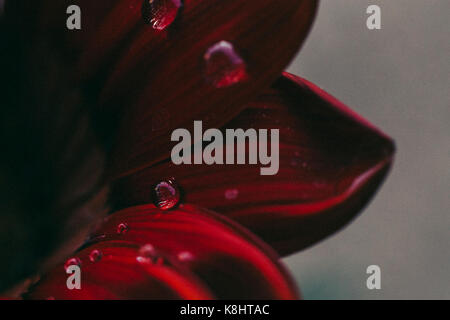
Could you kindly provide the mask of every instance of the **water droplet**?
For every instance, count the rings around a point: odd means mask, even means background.
[[[180,199],[180,191],[178,186],[174,178],[170,178],[162,181],[155,185],[153,189],[153,200],[155,205],[159,208],[163,210],[168,210],[173,208],[179,203]]]
[[[119,234],[123,234],[127,233],[129,228],[127,224],[125,223],[120,223],[117,227],[117,233]]]
[[[142,8],[142,14],[145,24],[151,24],[154,29],[159,30],[163,30],[172,24],[175,20],[181,7],[183,5],[181,0],[144,0]]]
[[[95,249],[95,250],[92,251],[89,256],[89,260],[94,263],[100,261],[103,255],[101,251]]]
[[[81,266],[82,262],[81,261],[78,257],[71,257],[73,258],[69,258],[64,265],[64,269],[67,271],[68,268],[73,265]]]
[[[237,198],[239,194],[239,191],[236,189],[229,189],[225,191],[225,198],[228,200],[233,200]]]
[[[139,249],[139,253],[136,259],[139,263],[150,264],[159,264],[157,265],[163,264],[163,258],[159,256],[155,248],[150,244],[145,244]]]
[[[232,44],[226,41],[220,41],[209,48],[204,55],[205,65],[205,76],[208,82],[217,88],[227,87],[246,80],[248,76],[245,62],[236,52]]]
[[[182,261],[183,262],[189,261],[193,260],[194,257],[193,256],[190,252],[186,251],[184,251],[180,252],[177,256],[178,260]]]

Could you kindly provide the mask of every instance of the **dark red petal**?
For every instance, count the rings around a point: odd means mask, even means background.
[[[119,135],[112,172],[113,176],[124,175],[164,159],[169,153],[170,135],[174,129],[191,125],[194,120],[203,119],[205,127],[220,127],[240,112],[244,104],[273,82],[294,56],[308,32],[314,17],[316,6],[316,0],[286,0],[281,2],[272,0],[248,1],[230,0],[224,1],[184,1],[184,6],[173,26],[163,31],[156,31],[141,22],[137,23],[135,28],[124,36],[133,40],[123,49],[119,63],[113,68],[101,96],[101,105],[107,109],[119,107],[126,111]],[[216,61],[209,66],[204,62],[207,51],[223,41],[232,44],[241,66],[230,77],[241,77],[242,81],[230,86],[217,88],[232,80],[216,83],[210,79],[221,65],[221,61]],[[115,25],[116,18],[102,26],[108,31]],[[94,37],[92,41],[97,42],[98,38]]]
[[[62,265],[52,271],[26,294],[26,298],[31,299],[104,299],[209,299],[213,297],[209,292],[192,274],[173,265],[159,265],[143,264],[137,261],[140,246],[135,243],[123,241],[105,241],[93,245],[78,252],[75,256],[81,260],[81,290],[69,290],[65,284],[69,276]],[[94,250],[98,250],[102,257],[97,261],[90,258]]]
[[[82,13],[82,30],[66,30],[66,20],[70,15],[65,14],[67,7],[73,3],[67,0],[60,1],[46,0],[30,3],[24,0],[16,0],[9,6],[8,15],[18,26],[25,39],[29,39],[30,46],[37,46],[31,39],[37,39],[62,56],[68,65],[74,66],[72,74],[66,79],[75,87],[85,87],[86,101],[100,108],[99,120],[110,119],[112,123],[97,123],[97,129],[113,141],[115,136],[114,119],[121,124],[111,176],[123,175],[164,159],[169,153],[168,143],[173,129],[187,126],[197,119],[203,119],[205,127],[220,127],[239,113],[243,105],[274,81],[299,49],[309,30],[316,12],[318,0],[265,0],[253,1],[231,0],[185,0],[174,22],[164,30],[157,30],[146,24],[141,11],[143,0],[94,1],[80,0],[76,2]],[[234,61],[240,67],[227,75],[227,81],[210,80],[225,61],[216,57],[211,65],[205,65],[205,56],[223,40],[232,45],[237,57]],[[45,52],[30,48],[35,59],[45,59]],[[223,87],[227,83],[240,79],[244,80],[231,86]],[[16,19],[17,14],[24,18]]]
[[[355,114],[337,100],[304,79],[286,74],[268,92],[257,99],[236,119],[229,123],[225,128],[280,128],[280,170],[276,176],[260,176],[260,165],[188,165],[175,166],[169,160],[118,181],[113,196],[118,207],[149,202],[151,186],[163,177],[173,176],[184,191],[185,201],[216,210],[239,222],[254,232],[283,254],[288,254],[311,245],[337,230],[351,220],[371,198],[387,173],[392,161],[394,146],[392,140]]]
[[[93,238],[92,243],[75,255],[82,261],[82,285],[87,287],[78,292],[65,289],[66,276],[62,266],[50,273],[50,277],[35,287],[29,296],[33,298],[44,298],[47,294],[59,298],[101,298],[105,297],[132,298],[204,298],[205,289],[201,290],[198,279],[208,287],[217,299],[293,299],[298,298],[295,287],[274,252],[258,239],[246,230],[232,222],[214,213],[189,205],[181,205],[179,209],[168,211],[162,211],[151,205],[125,209],[110,216]],[[136,263],[139,249],[148,244],[154,250],[153,263]],[[89,254],[94,250],[98,250],[104,254],[99,261],[94,263],[89,261]],[[127,228],[117,228],[125,224]],[[187,277],[181,277],[182,271]],[[168,292],[167,287],[174,290]]]

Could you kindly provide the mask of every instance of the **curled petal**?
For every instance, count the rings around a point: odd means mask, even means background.
[[[182,205],[177,209],[169,211],[162,211],[151,205],[127,208],[111,215],[94,236],[90,243],[75,256],[81,260],[84,280],[88,286],[85,294],[99,298],[113,296],[121,298],[206,298],[207,294],[212,297],[223,299],[294,299],[298,297],[295,286],[280,263],[275,253],[256,237],[243,228],[217,214],[189,205]],[[56,289],[64,286],[66,276],[61,265],[56,272],[50,273],[50,278],[37,285],[30,294],[31,298],[42,298],[43,294],[60,292],[62,298],[72,298],[74,294],[65,289]],[[102,258],[96,263],[89,263],[89,255],[94,249],[102,253]],[[94,296],[99,287],[107,291],[99,296]],[[173,290],[167,293],[167,286]]]
[[[260,165],[175,165],[170,161],[165,161],[117,181],[113,197],[118,207],[149,202],[149,191],[155,182],[168,175],[175,177],[184,191],[185,200],[220,212],[249,228],[283,255],[309,246],[336,231],[352,219],[367,203],[376,191],[389,169],[393,158],[394,146],[392,140],[319,88],[305,80],[286,73],[270,90],[248,105],[246,110],[226,126],[226,128],[280,129],[279,172],[272,176],[260,176]]]

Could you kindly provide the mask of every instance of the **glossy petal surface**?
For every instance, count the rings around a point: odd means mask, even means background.
[[[169,174],[176,178],[184,193],[184,200],[216,210],[246,226],[283,254],[288,254],[308,246],[329,235],[350,221],[372,197],[388,171],[392,161],[394,146],[392,140],[350,110],[340,102],[306,80],[286,74],[272,88],[253,102],[234,120],[225,128],[278,128],[280,132],[280,170],[276,176],[260,176],[260,165],[175,165],[167,161],[137,173],[118,182],[113,197],[118,207],[148,202],[149,185],[161,177]]]
[[[94,70],[104,64],[94,77],[106,83],[98,92],[99,105],[108,112],[118,110],[121,120],[111,176],[123,175],[164,159],[169,153],[168,143],[171,133],[175,128],[187,126],[197,119],[204,119],[206,127],[219,127],[239,113],[244,104],[273,82],[294,56],[307,34],[312,23],[316,7],[316,0],[288,0],[283,2],[268,0],[255,2],[234,0],[222,1],[184,1],[184,6],[171,26],[162,30],[155,30],[141,21],[140,12],[136,12],[136,5],[125,8],[125,1],[118,1],[116,6],[89,40],[90,45],[82,57],[81,64],[82,76],[89,79]],[[210,66],[224,63],[222,59],[211,61],[208,57],[209,49],[224,41],[232,45],[235,56],[239,58],[220,66]],[[209,73],[218,72],[217,79]],[[227,77],[226,81],[220,78]]]
[[[203,298],[212,297],[226,299],[295,299],[297,295],[295,287],[274,253],[263,243],[246,230],[232,222],[213,213],[190,205],[183,205],[178,209],[170,211],[162,211],[151,204],[127,209],[111,215],[85,248],[74,255],[82,261],[83,284],[86,283],[86,290],[79,293],[65,289],[66,274],[62,265],[51,273],[48,278],[37,285],[29,295],[30,298],[41,298],[45,295],[66,299],[90,297],[98,299],[105,298]],[[102,251],[102,258],[94,263],[88,259],[93,250]],[[128,226],[126,232],[118,232],[118,226],[124,224]]]

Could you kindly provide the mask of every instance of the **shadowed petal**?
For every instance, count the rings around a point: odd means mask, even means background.
[[[392,161],[394,146],[392,140],[350,110],[337,100],[304,79],[286,74],[270,90],[248,105],[246,110],[226,126],[226,128],[280,129],[280,168],[278,174],[273,176],[260,176],[260,165],[176,165],[166,161],[118,181],[112,198],[118,207],[150,202],[150,189],[161,177],[173,176],[184,190],[185,201],[213,209],[239,222],[254,232],[284,255],[311,245],[332,233],[350,221],[369,201],[387,173]]]
[[[82,15],[82,30],[68,30],[65,23],[71,14],[64,14],[72,2],[67,0],[60,1],[44,0],[38,3],[16,0],[7,6],[7,20],[28,41],[34,59],[46,59],[48,53],[42,50],[34,50],[37,44],[45,43],[62,57],[67,64],[74,67],[64,81],[70,81],[71,85],[83,88],[88,105],[98,106],[97,124],[96,128],[109,144],[116,145],[110,174],[114,177],[124,175],[164,159],[169,153],[168,143],[172,131],[179,127],[185,127],[197,119],[203,119],[207,127],[220,127],[239,113],[243,105],[272,83],[295,55],[307,35],[313,21],[318,0],[286,0],[281,2],[273,0],[248,1],[236,0],[185,0],[177,12],[175,21],[163,29],[155,28],[142,17],[142,0],[126,0],[104,1],[79,0],[76,4],[80,7]],[[157,1],[152,3],[166,3],[156,12],[166,12],[168,4],[176,1]],[[15,19],[19,14],[24,19]],[[116,136],[117,126],[121,128]]]
[[[6,132],[21,139],[11,139],[19,157],[9,156],[7,161],[18,167],[26,182],[15,184],[28,190],[24,196],[11,187],[9,177],[5,186],[7,200],[11,199],[10,193],[27,201],[33,208],[22,210],[28,214],[24,220],[12,210],[3,210],[11,213],[12,224],[4,224],[10,233],[16,226],[34,229],[39,241],[23,236],[23,232],[14,232],[14,243],[22,241],[24,247],[39,249],[11,250],[14,259],[24,253],[41,258],[45,249],[59,242],[59,233],[66,234],[64,228],[52,228],[56,222],[49,224],[47,211],[55,209],[54,199],[63,203],[67,213],[79,208],[102,187],[104,168],[110,163],[105,155],[114,143],[118,123],[125,118],[114,158],[117,162],[111,173],[117,175],[150,164],[167,156],[171,130],[179,126],[183,126],[197,118],[211,118],[209,125],[220,126],[239,112],[244,104],[263,87],[269,85],[294,55],[305,38],[313,19],[316,7],[316,0],[264,0],[253,2],[238,0],[186,0],[173,24],[162,31],[155,29],[142,19],[142,0],[93,1],[89,0],[43,0],[39,1],[7,0],[1,22],[2,77],[5,83],[2,104]],[[225,76],[231,83],[241,78],[246,81],[225,88],[223,82],[211,80],[217,70],[223,75],[221,60],[205,68],[205,57],[213,57],[208,61],[216,61],[217,56],[211,48],[229,51],[230,47],[221,41],[232,45],[231,61],[241,67]],[[66,21],[74,11],[66,11],[70,5],[78,5],[81,10],[81,30],[68,30]],[[28,263],[16,268],[17,263],[11,262],[7,267],[20,278],[28,275],[35,268],[32,259],[27,258]],[[6,275],[0,284],[2,289],[14,284],[17,279]],[[46,139],[49,134],[49,148],[39,148],[42,139]],[[84,210],[83,214],[89,219],[97,213]],[[60,180],[73,182],[70,186],[60,185]],[[64,159],[59,162],[60,151],[66,151]],[[54,219],[63,220],[68,214],[61,214]],[[62,199],[55,199],[60,193],[68,197]],[[259,76],[259,70],[266,70],[265,76]],[[30,129],[28,121],[38,129]],[[43,164],[34,170],[41,160]],[[27,219],[33,211],[33,219]],[[44,137],[38,130],[46,132]]]
[[[203,119],[205,127],[220,127],[239,113],[244,104],[273,82],[297,52],[312,23],[316,7],[316,0],[297,0],[275,1],[271,0],[251,1],[230,0],[226,1],[184,1],[184,6],[172,26],[161,31],[141,23],[133,30],[132,41],[121,53],[119,61],[111,72],[101,94],[101,104],[107,111],[119,106],[125,112],[114,155],[114,163],[110,174],[115,177],[127,174],[164,159],[170,152],[168,145],[172,131],[180,127],[186,127],[197,119]]]
[[[176,294],[171,291],[173,297],[202,297],[198,283],[205,283],[204,288],[209,288],[216,298],[225,299],[293,299],[298,297],[293,283],[271,249],[246,230],[225,218],[211,212],[189,205],[183,205],[173,211],[162,211],[150,205],[125,209],[111,215],[84,249],[75,255],[82,261],[83,284],[88,284],[86,295],[94,296],[98,285],[109,293],[99,293],[104,296],[112,295],[123,298],[163,298],[172,296],[159,287],[171,287]],[[66,278],[62,265],[46,280],[36,286],[31,293],[30,298],[42,298],[43,293],[47,295],[61,293],[61,298],[72,298],[74,294],[65,289],[56,289],[65,285]],[[89,262],[89,255],[94,250],[102,251],[102,258],[96,263]],[[149,261],[139,262],[136,256],[147,257]],[[171,269],[191,276],[182,278]],[[196,283],[195,289],[187,290]],[[141,253],[144,248],[149,254]],[[149,281],[155,282],[149,287]],[[171,270],[172,276],[166,275]]]

